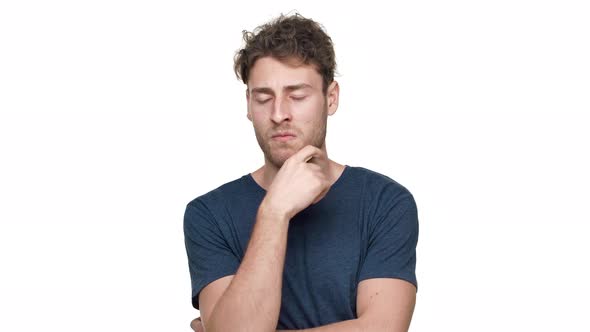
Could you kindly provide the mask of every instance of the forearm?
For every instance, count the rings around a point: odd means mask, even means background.
[[[300,330],[278,330],[275,332],[289,332],[293,331],[316,332],[355,332],[368,331],[364,328],[363,321],[359,319],[352,319],[350,320],[343,321],[321,326],[313,328]]]
[[[275,331],[277,325],[281,304],[283,272],[289,221],[285,216],[273,213],[265,208],[263,201],[258,210],[256,220],[243,260],[230,284],[215,306],[208,322],[204,322],[207,332],[224,331]]]

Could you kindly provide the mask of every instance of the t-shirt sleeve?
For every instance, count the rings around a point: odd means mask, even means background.
[[[222,277],[235,274],[240,264],[239,259],[231,250],[218,225],[213,215],[206,205],[201,200],[197,199],[187,204],[184,216],[184,233],[185,243],[188,259],[192,291],[192,304],[194,308],[199,309],[198,295],[203,288],[210,283]]]
[[[417,209],[414,199],[411,194],[402,200],[378,211],[369,230],[367,252],[359,276],[359,281],[371,278],[396,278],[408,281],[418,288],[415,270],[416,264],[416,249],[419,231]]]

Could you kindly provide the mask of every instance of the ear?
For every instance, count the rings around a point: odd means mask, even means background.
[[[247,108],[247,118],[251,121],[252,121],[252,117],[249,106],[250,105],[250,101],[249,90],[247,87],[246,92]]]
[[[334,80],[329,86],[327,90],[328,113],[328,115],[333,115],[336,111],[338,107],[339,95],[339,86],[338,82]]]

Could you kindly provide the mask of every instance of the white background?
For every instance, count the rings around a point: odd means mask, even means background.
[[[327,144],[330,159],[349,165],[362,166],[390,176],[413,192],[418,205],[420,224],[417,272],[419,288],[411,331],[590,331],[589,207],[590,15],[586,1],[436,1],[339,3],[258,1],[252,2],[118,1],[1,1],[0,10],[0,331],[190,331],[189,322],[199,314],[190,305],[190,280],[182,230],[184,208],[191,199],[262,166],[263,157],[246,114],[245,87],[232,72],[234,52],[242,46],[241,30],[251,30],[281,13],[296,11],[323,24],[335,43],[341,94],[338,112],[329,118]]]

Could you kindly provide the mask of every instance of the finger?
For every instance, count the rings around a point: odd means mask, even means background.
[[[295,159],[301,162],[303,162],[307,163],[311,159],[315,157],[321,157],[322,150],[321,150],[316,147],[312,145],[307,145],[298,151],[295,156]]]
[[[195,331],[198,331],[199,324],[201,324],[201,318],[199,317],[191,321],[190,327]]]
[[[326,155],[324,151],[318,149],[319,152],[317,154],[313,154],[306,163],[315,165],[319,166],[320,171],[323,172],[327,173],[329,170],[329,160]]]

